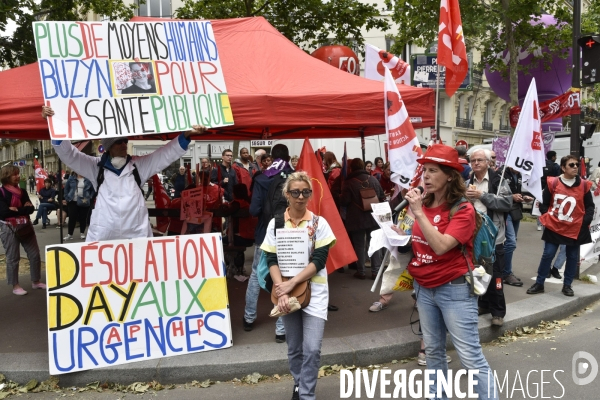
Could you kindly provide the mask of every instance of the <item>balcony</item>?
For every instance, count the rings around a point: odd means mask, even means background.
[[[463,128],[474,129],[474,121],[472,120],[461,118],[456,118],[456,126],[459,127]]]
[[[511,129],[510,125],[506,125],[500,124],[499,130],[502,132],[510,132],[510,128]]]
[[[482,129],[486,131],[493,131],[493,123],[489,122],[482,122]]]

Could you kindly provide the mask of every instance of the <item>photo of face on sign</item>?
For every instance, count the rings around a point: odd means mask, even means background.
[[[154,78],[154,67],[152,62],[118,62],[113,63],[113,67],[115,86],[120,92],[121,95],[144,94],[158,94]]]

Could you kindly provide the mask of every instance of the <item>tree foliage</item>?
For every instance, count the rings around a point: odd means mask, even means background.
[[[6,64],[11,67],[28,64],[37,61],[33,35],[32,23],[39,20],[58,21],[78,21],[87,20],[87,15],[90,11],[114,20],[121,19],[127,20],[132,17],[138,5],[132,4],[125,4],[124,0],[43,0],[39,2],[32,0],[2,0],[0,7],[0,65]],[[8,20],[12,20],[17,24],[17,28],[12,35],[4,34]]]
[[[534,51],[535,61],[528,66],[530,68],[541,64],[548,67],[553,57],[558,56],[565,58],[572,43],[572,11],[564,0],[460,0],[462,22],[468,51],[475,48],[481,52],[480,67],[487,66],[510,77],[511,91],[511,103],[517,104],[517,70],[528,68],[518,64],[519,53]],[[412,43],[422,46],[437,39],[440,0],[407,0],[400,2],[385,0],[394,7],[392,19],[401,26],[395,37],[395,51],[399,53],[405,44]],[[551,14],[557,19],[556,25],[546,26],[538,22],[543,14]],[[509,54],[504,56],[504,50],[509,50]]]
[[[183,7],[177,10],[176,14],[177,18],[194,19],[218,19],[263,16],[280,32],[290,40],[306,49],[312,49],[324,44],[333,43],[359,47],[363,47],[364,41],[361,31],[363,27],[367,30],[378,29],[385,31],[390,27],[385,19],[380,18],[380,14],[375,5],[364,4],[358,0],[331,0],[327,1],[319,0],[185,0]]]

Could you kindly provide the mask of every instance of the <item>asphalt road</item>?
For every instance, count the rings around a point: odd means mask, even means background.
[[[484,353],[499,380],[504,383],[500,395],[500,399],[517,399],[554,398],[583,400],[600,398],[598,391],[600,380],[599,375],[588,384],[579,385],[574,382],[575,378],[584,380],[594,374],[593,369],[598,375],[598,360],[600,360],[600,301],[566,319],[567,323],[557,325],[553,329],[533,327],[530,334],[524,334],[516,339],[484,345]],[[125,393],[106,390],[102,392],[90,391],[79,392],[76,388],[63,388],[61,392],[30,393],[8,397],[13,398],[39,400],[72,398],[88,400],[143,399],[175,399],[179,400],[204,399],[241,399],[248,400],[291,399],[292,381],[288,375],[278,379],[271,378],[254,385],[230,382],[216,383],[207,388],[202,388],[192,385],[178,385],[172,389],[155,392],[151,391],[144,394]],[[340,399],[340,374],[334,374],[320,379],[317,388],[317,398],[322,399]],[[408,377],[413,370],[424,370],[414,361],[392,363],[379,366],[392,370],[405,369]],[[350,398],[383,398],[378,384],[374,396],[366,397],[364,385],[360,397],[353,393]],[[448,353],[454,358],[449,368],[460,368],[456,353],[452,351]],[[466,390],[466,380],[463,378],[461,387]],[[391,394],[394,388],[393,383],[386,392]],[[578,352],[587,352],[588,359],[582,358],[583,354]]]

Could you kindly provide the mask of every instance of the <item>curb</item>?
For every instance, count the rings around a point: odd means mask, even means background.
[[[123,384],[156,380],[164,384],[183,383],[195,380],[205,380],[224,381],[258,372],[264,375],[288,374],[287,346],[276,346],[272,342],[252,345],[235,346],[225,349],[139,362],[67,374],[59,375],[61,386],[84,386],[91,382],[117,382]],[[401,328],[384,330],[373,333],[323,339],[321,365],[338,364],[364,366],[415,356],[420,348],[420,341],[409,325]],[[560,292],[543,293],[511,304],[502,328],[491,327],[489,315],[479,316],[479,333],[481,342],[486,343],[500,336],[507,330],[513,330],[520,326],[536,326],[540,321],[562,319],[576,312],[600,299],[600,285],[578,283],[574,287],[576,296],[567,298]],[[48,379],[48,353],[5,353],[0,355],[1,362],[0,371],[9,379],[21,383],[34,379],[41,381]],[[449,338],[447,347],[452,348]]]

